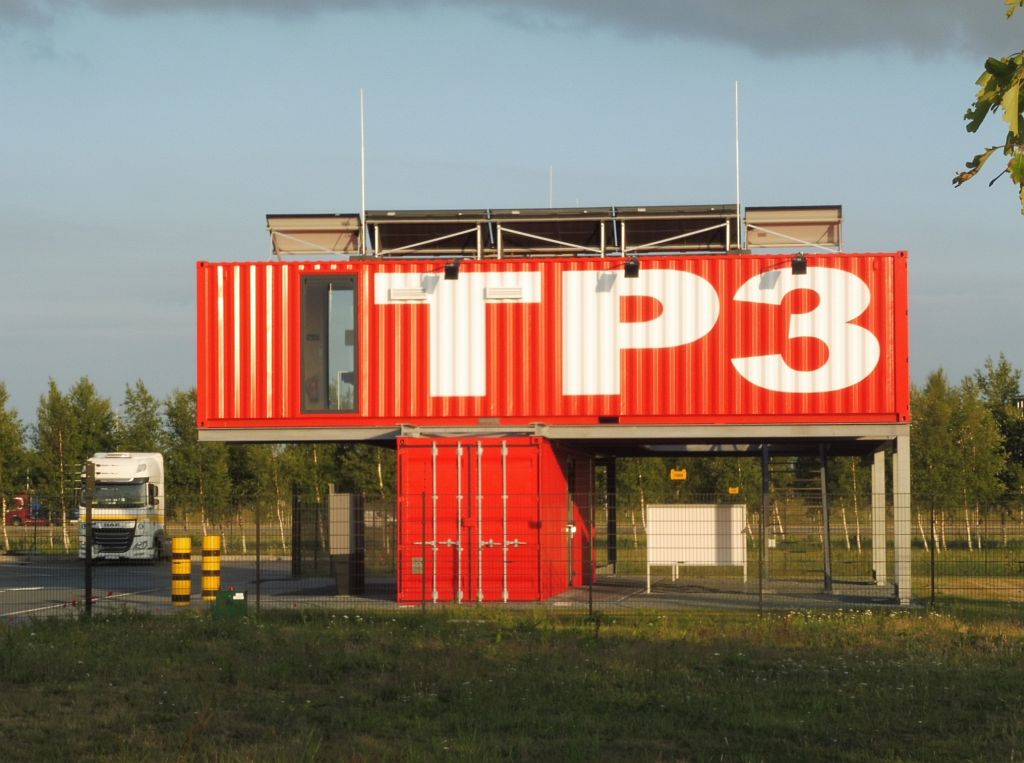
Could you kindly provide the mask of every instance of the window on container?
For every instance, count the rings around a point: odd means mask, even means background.
[[[304,278],[302,286],[302,390],[303,411],[324,412],[328,411],[351,412],[357,410],[358,395],[356,365],[356,277],[311,277]]]

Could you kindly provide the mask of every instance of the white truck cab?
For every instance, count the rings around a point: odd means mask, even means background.
[[[159,453],[138,453],[112,452],[94,454],[83,468],[83,485],[79,519],[79,559],[85,559],[88,502],[91,502],[93,533],[92,558],[105,560],[144,560],[159,561],[170,556],[164,525],[165,504],[163,456]],[[90,490],[86,477],[90,463],[94,474],[94,483]]]

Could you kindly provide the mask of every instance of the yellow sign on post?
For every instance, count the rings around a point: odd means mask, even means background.
[[[670,469],[670,480],[687,480],[687,472],[685,468],[681,469]]]
[[[731,495],[738,495],[741,489],[737,486],[730,486],[728,489],[728,493]]]

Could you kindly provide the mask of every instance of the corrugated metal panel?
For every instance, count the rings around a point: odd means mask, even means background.
[[[905,422],[909,415],[906,254],[899,254],[809,255],[807,274],[794,276],[787,256],[643,257],[638,278],[624,278],[621,258],[576,258],[462,261],[458,280],[444,280],[441,260],[357,260],[334,263],[199,263],[198,270],[200,426],[361,426],[444,423],[596,423],[602,417],[616,417],[623,423]],[[300,279],[344,273],[358,278],[358,409],[356,413],[305,413],[301,412]]]
[[[593,480],[592,460],[554,447],[546,439],[535,437],[500,438],[398,438],[397,584],[399,601],[540,601],[589,582],[593,567],[589,503]]]
[[[292,287],[294,280],[288,266],[275,263],[198,263],[198,391],[200,421],[245,420],[254,422],[278,420],[294,416],[297,410],[290,403],[290,391],[295,383],[293,376],[298,367],[296,351],[297,337],[290,333],[297,323],[291,306],[295,299]]]

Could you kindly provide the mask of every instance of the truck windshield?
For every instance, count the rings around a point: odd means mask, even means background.
[[[146,483],[124,484],[97,483],[94,488],[92,506],[103,508],[143,508],[147,506],[148,495]]]

